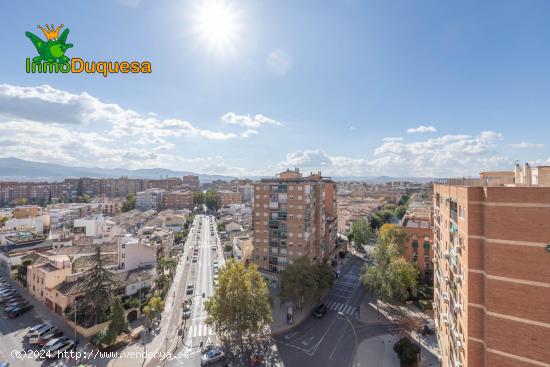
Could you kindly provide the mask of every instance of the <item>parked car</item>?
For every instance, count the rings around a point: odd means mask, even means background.
[[[65,340],[67,341],[60,342],[56,344],[55,344],[47,350],[46,351],[46,356],[49,358],[57,358],[61,357],[63,352],[70,350],[74,348],[74,342],[71,340]]]
[[[209,365],[210,364],[215,363],[224,359],[225,359],[225,355],[222,349],[218,347],[213,347],[213,348],[207,351],[202,355],[201,360],[201,366]]]
[[[18,292],[14,289],[8,289],[0,293],[0,300],[4,300],[8,298],[10,298],[8,297],[15,294]]]
[[[56,344],[58,344],[69,340],[69,338],[67,337],[60,337],[49,340],[42,348],[42,350],[46,351],[48,350]]]
[[[49,334],[58,332],[59,330],[56,326],[52,325],[49,325],[49,326],[43,329],[29,337],[28,343],[31,344],[39,344],[40,339],[45,336]]]
[[[33,305],[29,304],[28,305],[19,307],[8,312],[8,317],[11,318],[16,318],[29,311],[33,308]]]
[[[198,256],[194,255],[192,259],[193,264],[194,263],[198,261]]]
[[[183,310],[182,314],[182,318],[185,319],[186,319],[190,318],[191,314],[191,308],[189,304],[186,304]]]
[[[24,336],[24,338],[27,338],[31,336],[39,330],[48,326],[50,324],[46,323],[40,323],[42,324],[37,324],[30,328]]]
[[[8,306],[9,304],[21,301],[24,301],[24,298],[20,295],[16,293],[8,297],[3,299],[0,303],[4,304],[4,307]]]
[[[188,286],[187,284],[186,293],[188,295],[190,295],[194,293],[194,286],[193,284],[189,284]]]
[[[323,303],[316,307],[316,308],[313,313],[313,316],[317,318],[322,318],[327,313],[328,309],[328,307]]]
[[[43,346],[49,342],[50,340],[61,337],[63,336],[63,332],[59,330],[55,330],[57,331],[53,331],[39,338],[37,345]]]
[[[5,312],[10,312],[18,308],[23,307],[30,305],[31,304],[27,301],[23,300],[23,301],[16,302],[8,304],[4,309]]]

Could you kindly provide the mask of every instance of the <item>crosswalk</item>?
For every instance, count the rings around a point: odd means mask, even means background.
[[[214,335],[214,330],[206,325],[204,324],[200,324],[198,325],[194,325],[190,326],[189,330],[187,335],[192,338],[196,337],[200,337]]]
[[[325,303],[328,308],[333,310],[337,312],[341,312],[349,315],[353,315],[356,310],[357,309],[353,306],[344,304],[334,301],[330,300]]]

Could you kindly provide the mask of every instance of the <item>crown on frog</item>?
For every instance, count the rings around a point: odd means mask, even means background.
[[[38,27],[45,35],[48,40],[55,39],[57,39],[60,29],[65,25],[61,24],[56,29],[52,23],[50,26],[47,24],[44,26],[47,28],[41,27],[43,26],[38,25]]]

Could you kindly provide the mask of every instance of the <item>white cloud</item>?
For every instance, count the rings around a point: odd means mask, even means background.
[[[351,125],[349,128],[350,131],[356,131],[357,130],[355,126]]]
[[[282,124],[275,120],[260,114],[256,114],[255,116],[247,115],[239,115],[233,112],[229,112],[225,114],[221,118],[224,123],[242,126],[252,128],[257,128],[261,126],[270,124],[279,126]]]
[[[407,133],[411,134],[414,133],[419,133],[436,132],[437,130],[434,126],[428,125],[430,126],[421,125],[415,128],[411,128],[407,129]]]
[[[521,149],[538,148],[544,148],[545,146],[544,144],[532,143],[523,142],[519,143],[509,144],[510,147],[515,148]]]
[[[404,139],[401,137],[387,137],[383,138],[383,141],[386,142],[394,142],[401,141]]]
[[[211,140],[247,139],[259,132],[251,128],[235,132],[226,132],[200,128],[187,121],[178,119],[162,119],[150,112],[143,114],[122,107],[116,104],[105,103],[85,92],[78,94],[56,89],[50,86],[25,87],[0,84],[0,156],[75,166],[114,168],[118,167],[139,168],[163,167],[181,170],[182,168],[203,172],[201,164],[225,164],[218,159],[207,160],[184,157],[177,151],[176,141],[181,147],[181,138],[197,138]],[[252,119],[260,124],[271,123],[265,116],[258,114]],[[227,173],[231,170],[242,172],[238,167],[228,166]]]
[[[374,150],[373,158],[371,159],[331,155],[320,149],[298,151],[287,154],[285,159],[276,166],[281,169],[298,167],[313,171],[322,171],[325,175],[340,176],[369,176],[390,175],[398,177],[409,176],[434,177],[461,176],[476,176],[480,171],[498,169],[507,169],[513,166],[513,160],[496,152],[497,144],[503,137],[500,133],[485,131],[474,136],[468,135],[447,135],[418,142],[406,143],[399,138],[385,138],[383,144]]]
[[[280,77],[284,76],[289,72],[293,65],[292,57],[285,51],[279,49],[272,52],[267,56],[266,63],[266,67],[269,73],[275,76]]]

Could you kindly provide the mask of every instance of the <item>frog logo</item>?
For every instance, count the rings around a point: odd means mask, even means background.
[[[45,28],[38,25],[38,27],[44,34],[48,40],[44,41],[33,33],[27,31],[25,34],[31,41],[35,47],[39,55],[33,58],[33,63],[40,64],[44,61],[51,64],[55,63],[60,64],[67,64],[71,59],[65,55],[66,50],[73,47],[73,44],[67,43],[66,42],[69,32],[68,28],[64,30],[60,36],[58,36],[61,29],[65,25],[61,24],[55,29],[53,24],[49,25],[45,24]]]

